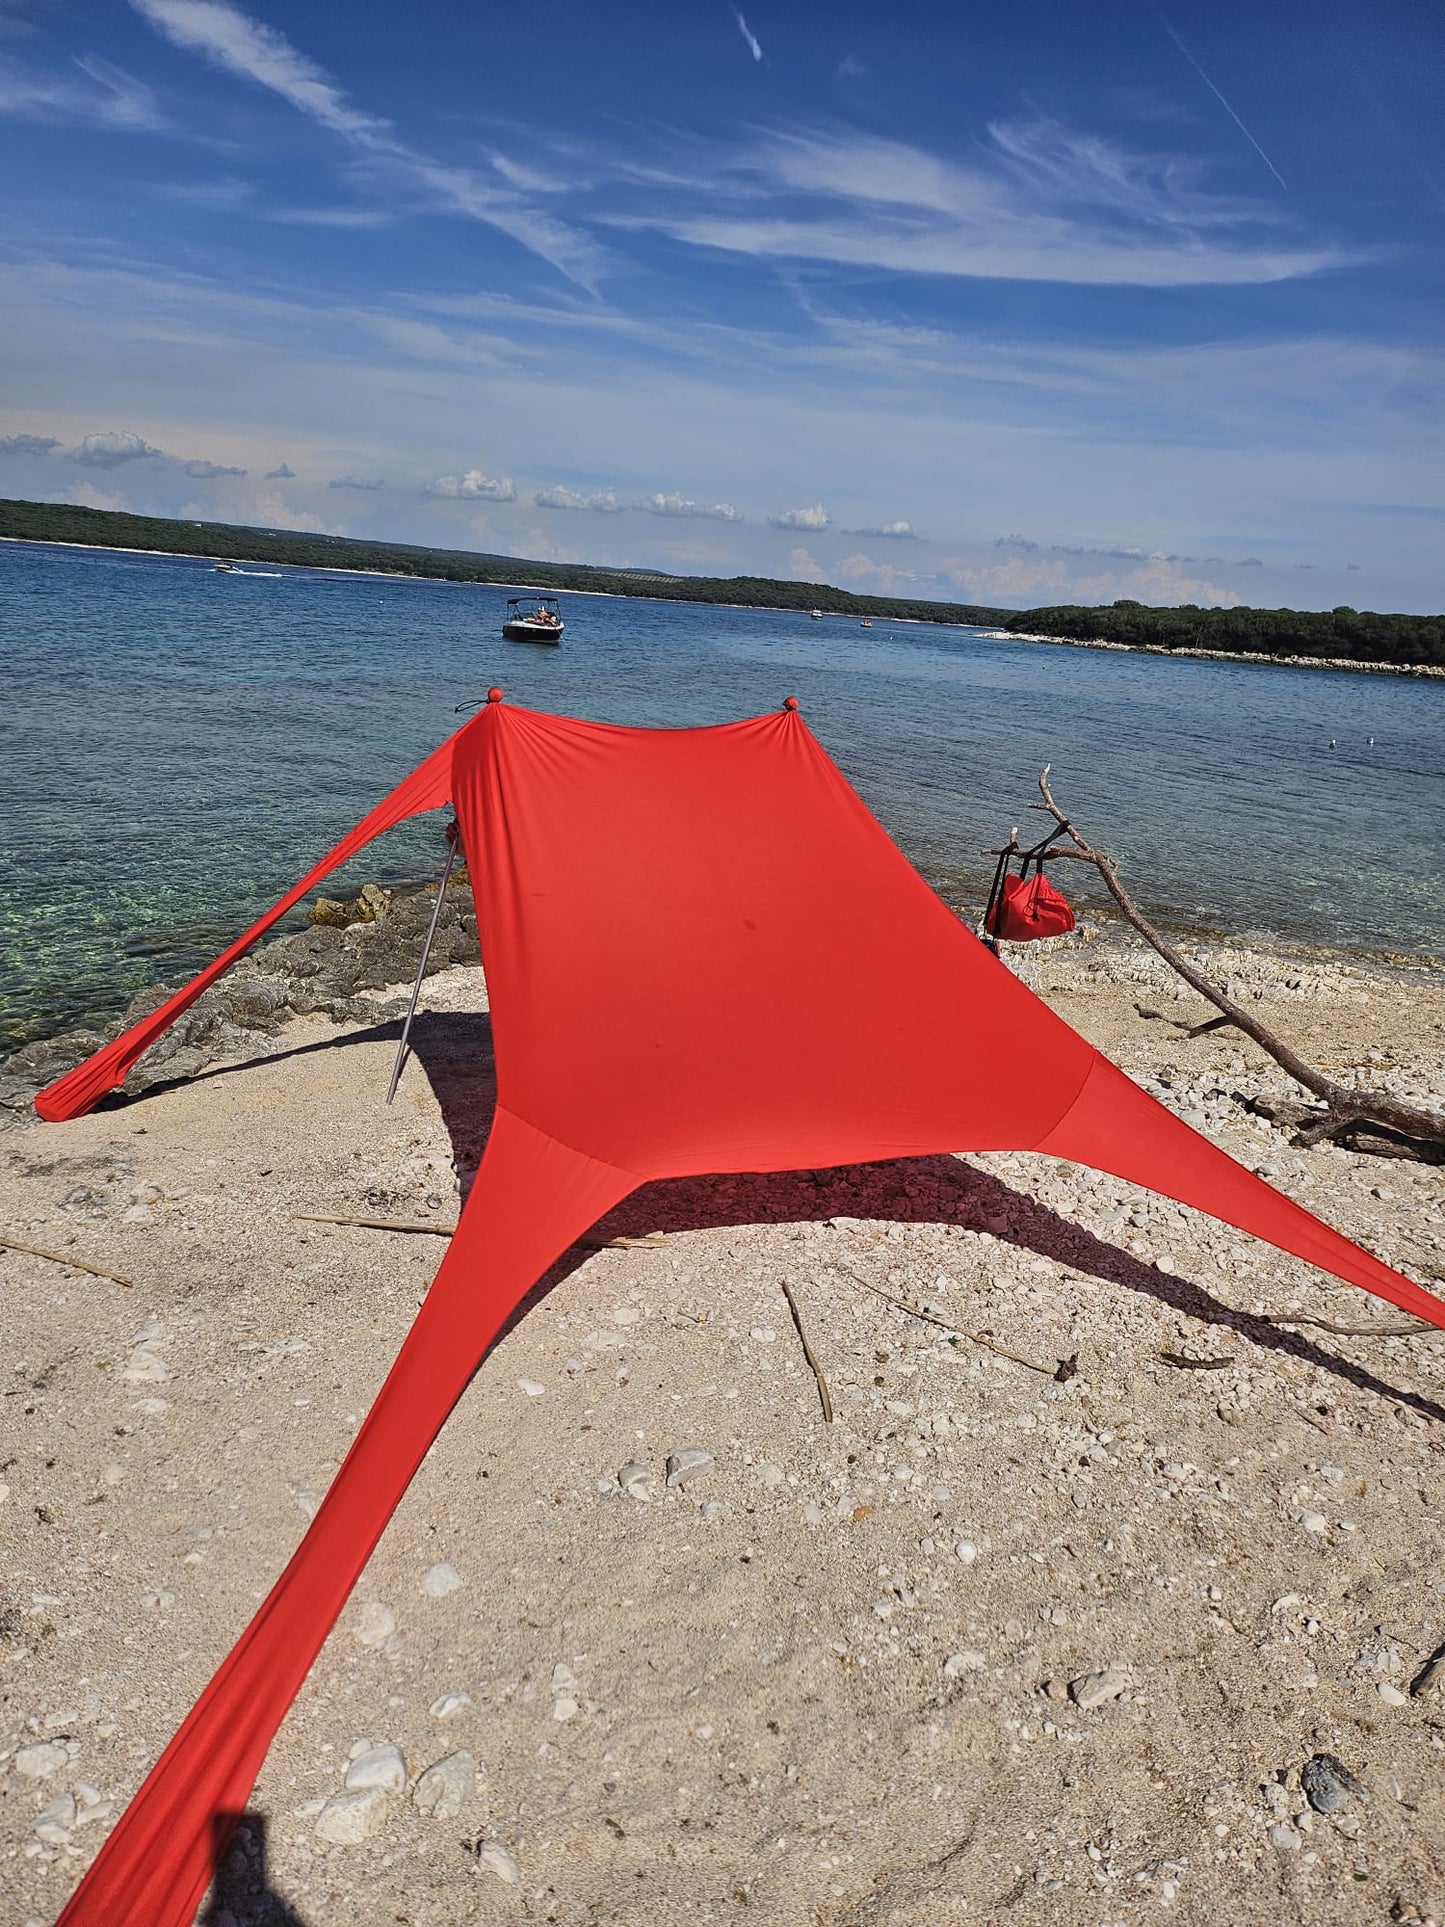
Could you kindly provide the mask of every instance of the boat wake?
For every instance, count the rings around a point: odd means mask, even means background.
[[[285,571],[268,571],[234,568],[225,572],[227,573],[261,579],[282,579]]]

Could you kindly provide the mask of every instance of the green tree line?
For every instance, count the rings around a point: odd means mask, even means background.
[[[291,531],[150,517],[63,504],[0,500],[0,537],[139,550],[337,570],[374,570],[415,577],[751,607],[805,610],[872,618],[973,626],[1171,651],[1185,649],[1410,666],[1445,666],[1445,617],[1370,613],[1342,607],[1326,612],[1250,608],[1154,607],[1130,600],[1103,607],[1067,605],[1019,611],[963,603],[855,594],[832,586],[751,576],[721,578],[537,561],[509,556]]]

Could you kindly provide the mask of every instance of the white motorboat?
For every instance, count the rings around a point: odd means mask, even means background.
[[[528,597],[508,598],[508,616],[502,625],[502,635],[507,640],[554,645],[559,643],[565,626],[558,609],[556,596],[535,595]]]

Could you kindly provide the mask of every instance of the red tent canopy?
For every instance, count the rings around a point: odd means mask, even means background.
[[[1254,1176],[1148,1096],[1019,983],[923,884],[788,702],[781,713],[705,730],[646,730],[600,725],[510,708],[494,690],[486,706],[351,832],[267,915],[183,992],[37,1098],[40,1115],[56,1121],[86,1112],[215,978],[337,865],[394,822],[451,801],[470,865],[491,1002],[498,1098],[490,1139],[456,1234],[391,1372],[296,1554],[147,1779],[61,1917],[61,1927],[185,1927],[213,1870],[218,1817],[242,1812],[271,1740],[409,1480],[511,1309],[571,1242],[642,1182],[697,1173],[808,1168],[948,1151],[1028,1149],[1076,1159],[1215,1215],[1445,1328],[1445,1305]]]

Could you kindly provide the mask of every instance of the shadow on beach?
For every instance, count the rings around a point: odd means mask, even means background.
[[[612,1237],[859,1217],[905,1224],[939,1224],[989,1232],[1003,1242],[1156,1301],[1167,1308],[1324,1371],[1354,1387],[1445,1424],[1445,1407],[1418,1391],[1400,1389],[1371,1368],[1339,1355],[1268,1317],[1224,1304],[1205,1286],[1178,1275],[1161,1273],[1034,1199],[951,1155],[941,1154],[820,1170],[732,1174],[648,1182],[599,1222],[597,1236]],[[433,1089],[452,1143],[454,1160],[464,1200],[489,1130],[496,1095],[490,1020],[485,1013],[422,1012],[412,1028],[412,1048]],[[266,1064],[398,1038],[401,1024],[397,1020],[268,1056]],[[499,1339],[592,1254],[575,1247],[562,1255],[512,1313]],[[247,1062],[202,1072],[193,1082],[242,1074],[253,1065]]]
[[[255,1811],[216,1814],[212,1820],[216,1873],[206,1906],[199,1917],[200,1927],[308,1927],[303,1918],[272,1888],[268,1863],[267,1816]]]

